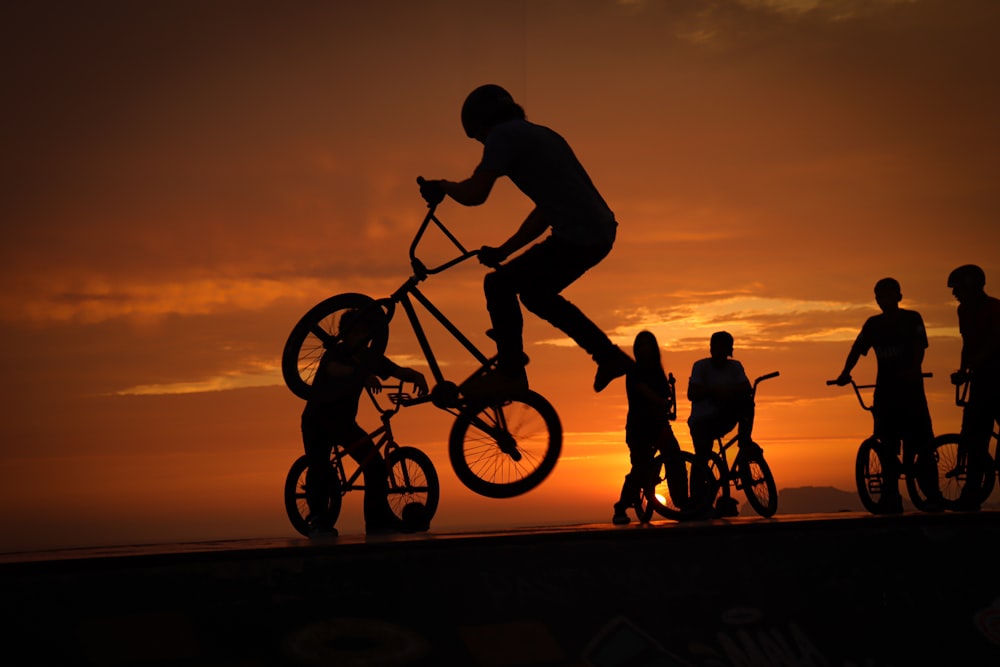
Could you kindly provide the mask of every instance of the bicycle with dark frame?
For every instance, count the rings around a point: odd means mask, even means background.
[[[288,388],[300,398],[309,399],[314,393],[313,380],[324,351],[337,344],[339,320],[345,312],[356,310],[377,315],[378,322],[368,343],[367,356],[375,360],[387,347],[390,323],[399,305],[402,309],[435,381],[428,395],[408,400],[407,405],[430,403],[456,417],[449,434],[449,458],[457,477],[469,489],[485,497],[504,498],[519,495],[537,487],[554,469],[562,447],[562,427],[556,410],[543,396],[531,390],[484,394],[468,390],[483,376],[495,368],[497,356],[487,357],[417,287],[425,280],[478,255],[478,250],[467,250],[436,216],[436,205],[430,205],[409,247],[409,257],[412,273],[389,297],[376,299],[360,293],[345,293],[329,297],[312,308],[294,326],[284,346],[282,357],[282,374]],[[478,369],[459,383],[445,378],[414,304],[419,304],[435,320],[479,363]],[[434,266],[428,266],[416,256],[418,247],[431,225],[443,234],[458,254]]]
[[[633,508],[640,523],[649,523],[655,513],[665,518],[678,521],[701,517],[710,506],[715,495],[709,491],[701,493],[694,492],[689,483],[692,479],[709,479],[713,477],[705,460],[696,456],[693,452],[680,449],[675,438],[661,438],[655,445],[653,464],[649,481],[639,489]],[[676,381],[672,373],[667,374],[670,397],[667,418],[668,422],[676,421]]]
[[[749,451],[738,448],[739,435],[735,429],[727,440],[725,436],[716,439],[716,443],[708,457],[710,477],[699,486],[693,477],[691,483],[694,493],[708,494],[710,500],[708,508],[720,500],[729,500],[726,504],[735,503],[733,492],[742,491],[751,507],[762,517],[769,518],[776,513],[778,502],[778,494],[775,479],[769,465],[764,458],[762,449],[758,446]],[[759,383],[772,378],[778,377],[780,373],[776,371],[756,378],[752,383],[751,398],[755,397]],[[730,451],[735,445],[738,451],[729,464]]]
[[[968,478],[968,454],[959,433],[949,433],[937,436],[934,441],[934,454],[938,469],[939,485],[946,509],[958,509],[959,498]],[[1000,473],[1000,444],[1000,435],[994,422],[994,427],[986,455],[985,468],[986,473],[979,486],[980,492],[979,499],[981,504],[989,498],[997,484],[997,478]],[[964,409],[967,402],[970,383],[966,382],[955,385],[955,405]]]
[[[403,525],[408,525],[413,519],[409,514],[412,507],[420,507],[419,525],[411,527],[416,530],[426,530],[436,511],[440,497],[440,483],[435,467],[426,453],[414,447],[400,445],[395,439],[390,421],[401,407],[411,404],[416,400],[403,391],[404,383],[400,382],[381,386],[390,405],[384,406],[371,389],[366,387],[366,392],[380,417],[381,425],[364,437],[345,445],[333,445],[331,452],[331,465],[334,471],[334,492],[330,494],[327,514],[334,525],[341,511],[344,496],[351,492],[366,490],[359,480],[370,458],[380,455],[384,462],[388,483],[388,503],[392,512]],[[284,502],[287,515],[294,528],[303,535],[310,535],[306,479],[308,470],[308,458],[304,454],[294,461],[287,474],[284,489]],[[374,446],[360,463],[349,455],[352,449],[370,441]]]
[[[881,500],[887,485],[884,470],[885,466],[881,456],[882,444],[874,433],[860,443],[855,460],[855,479],[858,495],[865,509],[873,514],[882,513]],[[917,451],[913,448],[902,447],[903,452],[901,458],[897,444],[896,463],[900,471],[900,479],[904,480],[908,495],[913,504],[918,510],[927,511],[930,506],[928,495],[920,488],[917,471],[924,462],[920,459],[926,453]],[[873,406],[866,402],[861,390],[875,389],[875,384],[858,385],[852,378],[849,383],[853,390],[861,408],[868,412],[873,412]],[[825,382],[829,386],[839,385],[838,380],[829,380]],[[932,373],[922,373],[923,378],[932,378]]]

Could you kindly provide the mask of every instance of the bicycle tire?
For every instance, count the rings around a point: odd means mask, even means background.
[[[330,297],[312,307],[294,326],[287,339],[282,352],[281,369],[286,386],[298,397],[304,400],[324,397],[312,386],[323,352],[338,340],[337,333],[341,318],[346,311],[357,309],[377,308],[382,316],[369,344],[365,355],[373,365],[384,352],[388,341],[388,317],[380,302],[366,295],[357,293],[345,293]]]
[[[509,498],[528,492],[543,482],[553,470],[558,460],[562,443],[562,428],[556,409],[538,393],[528,390],[500,398],[484,399],[470,403],[460,411],[452,427],[449,439],[449,457],[456,476],[467,488],[480,495],[492,498]]]
[[[308,519],[310,512],[306,497],[306,477],[308,469],[307,458],[303,455],[294,461],[287,474],[284,486],[284,503],[287,515],[294,529],[302,535],[308,536],[309,532]],[[341,493],[334,493],[330,499],[328,513],[334,525],[339,517],[343,499]]]
[[[706,494],[710,499],[708,503],[709,508],[714,507],[717,502],[721,499],[730,496],[731,476],[728,466],[723,460],[721,455],[713,450],[708,456],[706,460],[710,475],[709,483],[713,486],[707,488]]]
[[[654,459],[654,477],[651,491],[643,494],[649,496],[648,503],[656,513],[668,519],[681,521],[704,516],[711,507],[717,494],[717,480],[709,466],[708,462],[691,452],[683,450],[674,455],[660,454]],[[683,471],[677,464],[683,465]]]
[[[770,518],[776,513],[778,504],[778,494],[773,474],[762,454],[747,456],[741,452],[738,466],[742,489],[750,506],[761,516],[765,518]]]
[[[650,500],[654,493],[652,488],[641,489],[636,500],[633,508],[635,512],[637,519],[640,524],[648,524],[651,520],[654,513],[654,508]]]
[[[938,471],[939,487],[942,493],[942,499],[946,509],[954,510],[959,509],[958,501],[967,481],[967,462],[958,433],[938,435],[934,441],[934,453]],[[988,473],[982,481],[980,499],[981,503],[986,501],[992,493],[996,484],[997,473],[995,461],[989,456],[988,465]]]
[[[440,484],[437,472],[430,458],[422,451],[413,447],[401,446],[392,450],[387,456],[388,484],[389,489],[388,500],[393,514],[402,522],[404,508],[413,503],[423,504],[423,518],[428,525],[436,512],[440,497]]]
[[[904,456],[905,484],[908,496],[917,510],[926,512],[931,506],[931,501],[920,485],[918,472],[924,461],[925,454],[916,454],[912,452],[905,452]],[[937,482],[940,489],[942,473],[937,462],[936,446],[930,451],[930,455],[934,457],[934,465],[936,470]]]
[[[885,481],[881,459],[877,450],[878,441],[872,437],[862,442],[857,453],[855,465],[855,478],[857,491],[862,504],[866,510],[873,514],[879,514],[879,506],[882,498]]]

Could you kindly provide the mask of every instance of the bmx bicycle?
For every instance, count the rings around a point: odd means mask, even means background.
[[[946,509],[958,509],[957,505],[968,478],[968,453],[957,432],[939,435],[934,442],[934,453],[938,469],[939,485]],[[1000,433],[994,428],[986,456],[985,475],[979,486],[981,492],[979,498],[980,504],[987,500],[996,486],[997,478],[1000,473],[1000,463],[998,459],[998,444]],[[964,408],[968,401],[969,382],[955,385],[955,405]]]
[[[707,460],[710,476],[707,483],[703,483],[700,487],[692,480],[695,493],[707,495],[709,500],[704,507],[709,508],[715,501],[726,500],[728,504],[735,501],[732,497],[734,492],[742,491],[750,505],[756,513],[765,518],[770,518],[776,513],[778,502],[778,494],[773,474],[763,455],[762,449],[757,445],[752,452],[738,448],[738,433],[734,432],[727,441],[724,436],[716,439],[716,444],[708,455]],[[772,378],[778,377],[780,373],[776,371],[756,378],[752,384],[751,397],[755,396],[759,383]],[[737,451],[730,466],[729,462],[730,451],[736,445]]]
[[[381,454],[384,461],[388,484],[388,499],[390,508],[398,520],[404,521],[404,508],[415,503],[423,506],[422,519],[428,526],[436,511],[440,497],[440,486],[437,473],[429,457],[417,448],[399,445],[392,432],[391,419],[401,407],[412,403],[413,399],[403,391],[403,382],[383,386],[390,404],[387,408],[381,404],[371,389],[365,389],[380,417],[381,425],[365,437],[346,445],[335,445],[331,452],[331,464],[334,470],[337,492],[330,494],[328,512],[334,524],[342,509],[343,496],[352,491],[364,491],[365,487],[359,481],[363,468],[370,458]],[[303,455],[294,461],[288,472],[284,487],[284,502],[287,515],[294,528],[303,535],[309,535],[309,508],[306,498],[307,457]],[[349,454],[349,450],[369,440],[374,446],[362,462],[356,462]]]
[[[310,309],[293,328],[284,346],[282,357],[282,374],[288,388],[299,397],[307,400],[318,392],[312,382],[324,351],[338,343],[340,318],[348,311],[359,310],[375,315],[382,325],[375,327],[366,354],[374,359],[383,353],[388,342],[389,326],[398,305],[402,308],[433,376],[434,384],[428,395],[410,400],[409,405],[429,402],[455,416],[449,437],[449,460],[458,479],[473,492],[492,498],[506,498],[523,494],[539,485],[554,469],[562,447],[562,428],[557,412],[548,400],[530,389],[487,393],[466,390],[484,375],[495,369],[496,357],[487,357],[419,290],[419,283],[479,254],[477,250],[467,250],[436,216],[436,205],[428,205],[428,209],[409,247],[409,259],[413,274],[388,297],[377,299],[358,293],[347,293],[331,296]],[[480,363],[480,367],[459,384],[445,378],[415,306],[415,301]],[[455,256],[434,266],[428,266],[416,256],[418,247],[432,223],[458,252]]]
[[[649,523],[654,513],[666,518],[679,521],[702,516],[713,500],[713,493],[693,493],[689,481],[693,479],[709,479],[712,473],[706,469],[707,462],[690,451],[670,448],[664,449],[660,440],[655,447],[650,481],[640,489],[633,506],[639,523]],[[676,420],[676,403],[675,378],[670,372],[667,379],[669,388],[670,406],[667,416],[668,423]]]
[[[873,514],[880,514],[885,512],[881,502],[889,483],[885,478],[884,465],[879,452],[882,448],[879,439],[873,434],[860,443],[855,460],[855,479],[858,495],[865,509]],[[901,462],[897,457],[901,480],[904,478],[908,496],[915,507],[921,511],[928,511],[930,501],[927,495],[920,487],[917,474],[918,466],[924,462],[920,459],[926,453],[913,451],[913,448],[903,447],[903,454]],[[874,406],[867,404],[861,390],[875,389],[875,384],[859,385],[851,378],[850,384],[861,408],[868,412],[872,412]],[[838,385],[837,380],[829,380],[825,383],[829,386]],[[923,378],[932,378],[932,373],[922,373]]]

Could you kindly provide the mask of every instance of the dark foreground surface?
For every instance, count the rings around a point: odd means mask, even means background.
[[[2,558],[0,584],[4,610],[0,665],[253,665],[561,667],[785,666],[1000,665],[1000,513],[981,513],[879,517],[851,514],[614,527],[601,525],[485,534],[433,534],[374,539],[344,538],[320,544],[294,539],[74,552]]]

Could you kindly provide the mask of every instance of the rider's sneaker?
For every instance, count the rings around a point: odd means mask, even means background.
[[[953,505],[954,511],[967,512],[979,512],[981,509],[981,502],[972,498],[970,495],[963,492],[959,496]]]
[[[878,504],[878,514],[889,514],[894,515],[903,513],[902,496],[895,495],[893,496],[883,496]]]
[[[634,365],[634,361],[623,351],[619,347],[615,346],[610,354],[605,358],[599,362],[593,386],[595,392],[600,392],[611,383],[615,379],[624,375],[629,372]]]
[[[929,498],[924,501],[922,509],[924,512],[931,513],[939,513],[945,511],[945,505],[942,499]]]
[[[510,394],[529,390],[529,385],[526,373],[523,367],[519,367],[512,370],[495,369],[475,376],[466,381],[461,387],[462,393],[470,397]]]
[[[612,520],[612,523],[616,525],[624,525],[630,523],[631,519],[626,512],[626,508],[617,504],[614,506],[614,512]]]
[[[717,511],[719,517],[734,517],[739,516],[738,503],[734,498],[728,497],[730,498],[720,498],[716,503],[715,508]]]
[[[335,527],[327,522],[323,521],[313,521],[309,523],[308,536],[309,540],[318,540],[331,539],[337,537],[339,533]]]

